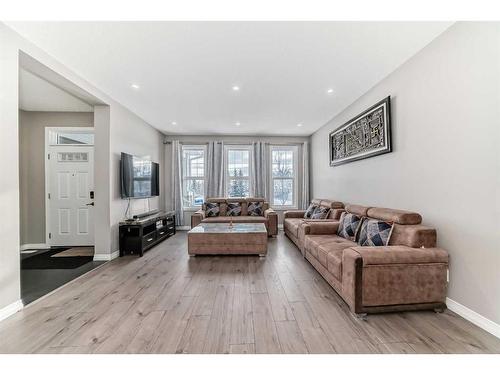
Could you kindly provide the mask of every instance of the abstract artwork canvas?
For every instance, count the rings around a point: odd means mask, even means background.
[[[330,166],[334,166],[378,155],[391,152],[391,132],[390,109],[390,95],[373,106],[333,131],[329,135],[330,157]]]

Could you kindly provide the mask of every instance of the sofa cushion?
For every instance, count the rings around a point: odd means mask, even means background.
[[[228,202],[227,205],[227,210],[226,215],[229,216],[241,216],[242,212],[242,206],[240,202]]]
[[[327,218],[329,213],[330,213],[330,208],[321,206],[320,206],[316,208],[311,216],[311,219],[325,219]]]
[[[393,225],[394,224],[383,221],[372,219],[366,218],[362,223],[360,231],[358,240],[358,244],[362,246],[386,246],[389,242],[392,231]]]
[[[323,245],[318,246],[317,251],[317,258],[320,263],[326,268],[328,268],[328,255],[332,252],[338,252],[342,253],[343,249],[351,247],[356,245],[351,241],[346,240],[340,237],[338,240],[327,243]],[[339,274],[335,276],[339,278]],[[340,257],[341,259],[341,254]]]
[[[205,202],[204,205],[205,216],[208,217],[214,217],[219,216],[220,212],[220,203],[216,202]]]
[[[366,216],[367,216],[368,209],[371,207],[352,204],[346,204],[345,207],[345,209],[347,212],[355,214],[361,217]]]
[[[311,203],[307,209],[304,214],[304,218],[309,219],[313,214],[315,210],[318,206],[315,204]]]
[[[318,250],[321,246],[325,248],[331,244],[335,244],[342,243],[347,244],[350,246],[356,246],[356,243],[345,239],[336,235],[332,234],[333,235],[309,235],[305,236],[304,244],[304,248],[316,258],[319,258]]]
[[[360,216],[348,212],[344,212],[341,214],[339,227],[337,233],[339,236],[352,241],[355,241],[357,233],[358,233],[362,219]]]
[[[264,202],[262,201],[248,201],[248,215],[251,216],[263,216],[264,214]]]
[[[301,218],[286,218],[284,221],[284,229],[291,233],[296,237],[298,238],[298,230],[300,225],[303,221],[303,219]]]

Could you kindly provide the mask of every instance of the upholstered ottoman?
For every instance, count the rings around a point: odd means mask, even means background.
[[[234,223],[232,226],[228,223],[201,223],[188,232],[188,254],[192,256],[197,255],[254,255],[265,256],[267,253],[267,240],[268,236],[265,224],[261,223]]]

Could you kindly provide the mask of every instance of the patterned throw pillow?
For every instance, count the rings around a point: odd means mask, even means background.
[[[326,207],[318,206],[314,211],[312,215],[311,214],[311,219],[325,219],[327,218],[330,211],[330,208]]]
[[[227,205],[227,211],[226,215],[229,216],[241,216],[242,209],[241,204],[240,202],[229,202]]]
[[[219,203],[215,203],[207,202],[205,204],[205,213],[206,217],[214,217],[219,216],[220,211],[220,207]]]
[[[318,206],[312,203],[311,203],[304,214],[304,218],[308,219],[311,218],[315,210]]]
[[[360,227],[360,222],[361,224],[362,219],[361,217],[347,212],[343,212],[340,218],[340,222],[337,233],[338,236],[345,238],[349,240],[354,241],[357,233]]]
[[[389,242],[393,227],[392,223],[390,223],[373,219],[365,219],[361,226],[358,242],[359,245],[364,246],[387,246]]]
[[[257,202],[248,202],[248,216],[262,216],[264,215],[263,208],[263,203],[265,202],[259,201]]]

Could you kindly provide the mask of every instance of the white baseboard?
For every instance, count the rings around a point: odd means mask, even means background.
[[[3,308],[0,309],[0,321],[4,320],[5,319],[19,311],[23,309],[24,306],[22,301],[20,300],[15,301],[15,302],[8,305]]]
[[[49,249],[50,247],[51,246],[45,243],[38,243],[36,244],[25,244],[20,246],[20,251],[22,251],[32,249]]]
[[[446,302],[448,309],[454,312],[469,321],[488,332],[495,336],[500,338],[500,325],[490,320],[474,311],[451,299],[447,297]]]
[[[119,257],[119,251],[116,251],[110,254],[94,254],[94,256],[93,260],[96,261],[110,261],[118,257]]]
[[[178,226],[177,225],[176,230],[182,231],[186,231],[191,229],[191,227],[189,226]]]

